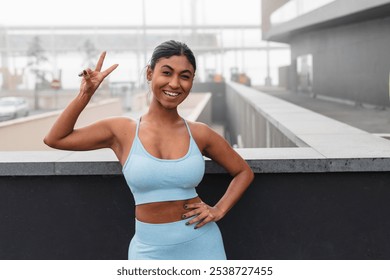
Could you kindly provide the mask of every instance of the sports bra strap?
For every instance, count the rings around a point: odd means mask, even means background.
[[[136,128],[136,136],[138,139],[139,133],[139,129],[141,120],[141,116],[139,119],[138,117]]]
[[[187,122],[184,118],[181,119],[183,119],[189,133],[190,138],[193,138],[192,135],[190,128]]]

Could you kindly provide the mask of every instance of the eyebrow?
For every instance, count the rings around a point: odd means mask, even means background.
[[[190,70],[186,69],[187,70],[184,70],[180,72],[181,74],[186,73],[188,73],[192,75],[193,74]],[[172,71],[174,71],[174,70],[171,66],[167,65],[164,65],[160,67],[162,68],[167,67],[168,68]]]

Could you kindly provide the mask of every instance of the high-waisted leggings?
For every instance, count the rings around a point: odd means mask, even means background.
[[[136,220],[135,229],[135,234],[130,243],[129,247],[128,256],[129,260],[144,260],[149,259],[164,260],[225,260],[226,256],[220,231],[215,222],[208,223],[202,227],[194,230],[194,225],[184,225],[189,219],[170,223],[155,224],[146,223]]]

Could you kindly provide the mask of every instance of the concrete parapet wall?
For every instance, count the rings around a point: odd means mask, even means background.
[[[114,153],[109,149],[102,149],[95,151],[76,152],[68,151],[44,151],[0,152],[0,176],[80,176],[103,175],[121,175],[122,171],[121,167]],[[270,149],[266,148],[235,149],[248,163],[255,173],[318,173],[341,172],[390,172],[390,157],[342,158],[326,158],[313,149],[308,147],[306,148],[274,148]],[[226,174],[225,170],[213,161],[206,159],[206,173],[211,174]]]
[[[250,88],[233,83],[229,83],[226,88],[227,118],[228,127],[230,134],[232,144],[237,144],[238,147],[243,148],[261,148],[284,147],[295,147],[300,143],[295,143],[276,126],[269,120],[267,116],[261,113],[257,108],[263,104],[258,104],[250,96],[246,96],[246,92],[256,92]]]
[[[242,135],[244,147],[249,148],[255,147],[254,140],[258,140],[257,147],[278,147],[275,142],[283,143],[287,140],[299,147],[310,147],[313,151],[317,153],[319,158],[390,158],[390,141],[322,115],[269,95],[248,87],[233,83],[228,83],[228,108],[232,111],[228,114],[231,119],[231,125],[236,135]],[[233,104],[238,104],[235,106],[241,106],[238,110]],[[272,133],[268,132],[270,127],[272,127]]]
[[[4,122],[0,123],[0,150],[5,151],[17,151],[48,150],[52,149],[43,144],[43,139],[59,115],[61,111],[54,111],[47,113],[41,114]],[[84,126],[105,117],[108,117],[122,115],[122,110],[120,101],[117,99],[108,99],[93,103],[88,105],[81,115],[76,125],[76,127]]]

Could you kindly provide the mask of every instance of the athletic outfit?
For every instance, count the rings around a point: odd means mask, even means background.
[[[204,159],[193,138],[187,123],[184,119],[190,138],[189,148],[185,156],[178,159],[160,159],[147,152],[138,137],[140,120],[137,121],[136,134],[128,157],[123,167],[123,173],[129,187],[133,194],[136,205],[154,202],[184,200],[193,198],[197,196],[195,188],[202,180],[205,169]],[[215,222],[208,223],[202,227],[194,230],[194,225],[184,225],[189,219],[168,223],[155,224],[142,222],[135,219],[135,234],[130,243],[128,255],[128,259],[226,259],[222,238],[218,227]]]

